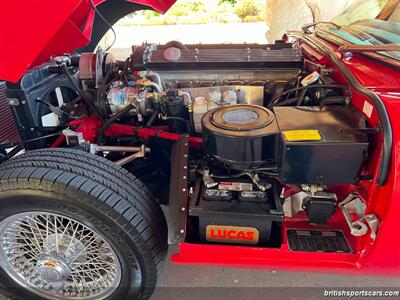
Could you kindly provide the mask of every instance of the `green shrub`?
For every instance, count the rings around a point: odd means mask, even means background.
[[[235,12],[239,18],[240,17],[243,21],[245,17],[250,16],[257,16],[260,12],[259,4],[258,6],[255,0],[239,0],[236,5],[235,8]]]
[[[265,0],[178,0],[165,15],[149,10],[138,11],[127,16],[118,22],[118,26],[151,25],[162,25],[187,24],[222,23],[255,22],[260,22],[265,20]]]
[[[249,15],[245,16],[242,20],[244,23],[253,23],[258,22],[258,16]]]
[[[194,13],[201,12],[205,12],[205,6],[204,2],[196,0],[180,0],[175,3],[168,11],[165,15],[179,17],[191,15]]]
[[[246,16],[243,20],[242,18],[242,22],[247,23],[253,23],[260,22],[264,22],[266,18],[265,15],[258,15],[256,16]]]

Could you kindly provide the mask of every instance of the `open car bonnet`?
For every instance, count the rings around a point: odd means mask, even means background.
[[[165,13],[176,0],[60,0],[56,1],[50,0],[33,1],[29,0],[14,0],[12,1],[3,1],[0,5],[0,45],[0,80],[4,80],[16,82],[27,69],[47,61],[52,56],[68,53],[91,44],[97,44],[102,35],[107,31],[108,27],[99,17],[95,10],[95,6],[102,14],[112,24],[122,17],[136,10],[145,9],[152,9],[161,13]]]

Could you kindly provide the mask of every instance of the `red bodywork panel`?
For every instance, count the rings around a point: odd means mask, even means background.
[[[105,1],[113,1],[111,0],[40,0],[36,1],[28,0],[15,0],[11,1],[1,1],[0,10],[1,45],[0,50],[0,79],[15,82],[19,80],[21,76],[26,70],[49,60],[53,56],[71,52],[86,45],[90,42],[95,14],[94,5],[98,5]],[[135,3],[142,4],[162,13],[166,12],[176,0],[126,0]]]

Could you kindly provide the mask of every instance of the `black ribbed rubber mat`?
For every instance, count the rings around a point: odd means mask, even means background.
[[[343,233],[339,230],[319,230],[297,229],[287,229],[287,236],[290,250],[295,251],[315,252],[338,253],[351,253],[352,251]]]

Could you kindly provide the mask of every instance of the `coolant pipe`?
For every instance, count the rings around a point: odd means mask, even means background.
[[[156,91],[156,92],[160,93],[162,91],[162,87],[158,84],[151,81],[150,82],[150,86],[154,88]]]
[[[157,73],[153,71],[144,71],[139,74],[140,76],[145,78],[152,77],[156,78],[157,84],[157,85],[160,89],[160,91],[163,90],[165,90],[165,85],[164,87],[163,81],[160,75]]]
[[[187,104],[189,115],[189,120],[190,132],[194,132],[195,128],[193,114],[193,102],[190,93],[182,91],[178,91],[178,93],[180,96],[187,97]]]
[[[186,96],[188,104],[187,102],[188,107],[190,105],[194,106],[193,105],[193,103],[190,93],[182,91],[178,91],[178,95],[181,96],[185,97]]]

